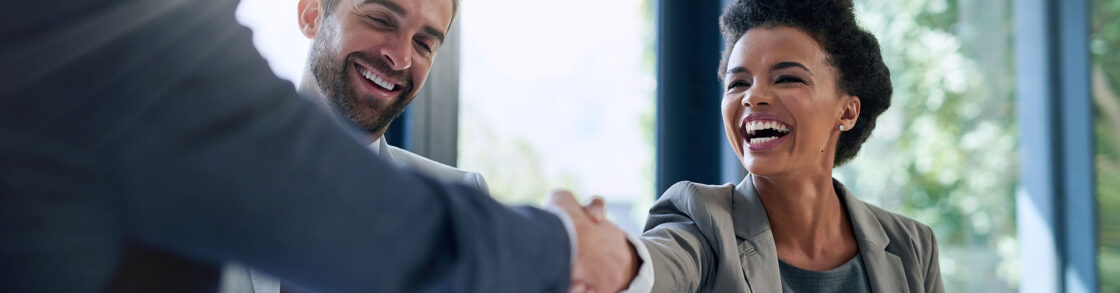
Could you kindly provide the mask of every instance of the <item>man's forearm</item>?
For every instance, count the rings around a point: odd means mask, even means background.
[[[80,0],[45,2],[19,1],[14,6],[26,8],[17,25],[3,27],[4,35],[14,38],[2,45],[5,68],[0,133],[45,148],[35,152],[42,169],[97,170],[95,178],[65,178],[72,186],[90,186],[76,203],[95,202],[121,227],[104,228],[120,235],[119,242],[146,246],[186,257],[218,263],[233,260],[318,290],[352,292],[412,292],[431,287],[481,292],[528,292],[567,287],[570,268],[567,237],[559,219],[539,209],[506,207],[469,187],[445,184],[393,167],[374,156],[317,106],[298,96],[291,84],[275,77],[251,44],[249,31],[234,21],[235,1],[134,1]],[[12,191],[12,196],[39,195],[30,189]],[[51,178],[52,173],[20,175],[29,178]]]

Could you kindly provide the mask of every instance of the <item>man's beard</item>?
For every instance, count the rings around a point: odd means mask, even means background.
[[[324,42],[317,41],[312,46],[309,64],[320,89],[334,111],[343,115],[361,129],[369,133],[377,133],[384,130],[395,119],[401,115],[407,106],[415,96],[417,91],[411,87],[412,81],[405,72],[392,70],[384,59],[371,57],[361,52],[350,53],[340,62],[332,62],[331,56],[339,52]],[[351,76],[354,60],[361,60],[394,80],[403,81],[402,90],[394,99],[388,100],[372,97],[365,99],[358,99],[359,85],[355,85]],[[392,101],[386,105],[385,101]]]

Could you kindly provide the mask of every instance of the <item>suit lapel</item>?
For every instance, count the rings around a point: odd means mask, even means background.
[[[751,292],[781,292],[782,288],[777,254],[767,215],[761,201],[756,192],[749,174],[741,183],[736,186],[736,191],[732,202],[734,222],[736,236],[739,240],[738,248],[740,255],[741,266],[746,280]]]
[[[910,292],[905,285],[906,278],[901,258],[897,255],[887,250],[890,240],[877,216],[869,209],[865,203],[855,198],[842,184],[834,179],[834,185],[837,192],[841,194],[840,198],[847,209],[859,247],[870,284],[873,292]]]
[[[862,258],[864,262],[867,272],[867,276],[873,292],[909,292],[905,284],[906,277],[902,269],[903,265],[900,257],[883,249],[876,249],[873,247],[868,247],[869,243],[865,242],[861,242],[860,246]]]

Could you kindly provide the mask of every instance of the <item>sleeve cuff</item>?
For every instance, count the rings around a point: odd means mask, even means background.
[[[570,257],[570,262],[572,266],[574,266],[578,255],[578,238],[573,224],[568,214],[558,207],[552,206],[545,206],[543,209],[552,213],[560,219],[564,226],[568,236],[570,243],[571,252]]]
[[[622,293],[646,293],[651,292],[654,282],[654,277],[653,266],[649,252],[643,241],[638,236],[627,233],[627,239],[634,247],[641,261],[641,263],[637,274],[626,290],[622,291]]]

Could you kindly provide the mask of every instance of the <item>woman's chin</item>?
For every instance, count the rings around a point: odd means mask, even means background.
[[[774,158],[757,158],[748,156],[744,156],[742,163],[745,169],[751,174],[757,176],[772,176],[783,172],[787,164],[782,160],[777,160]]]

